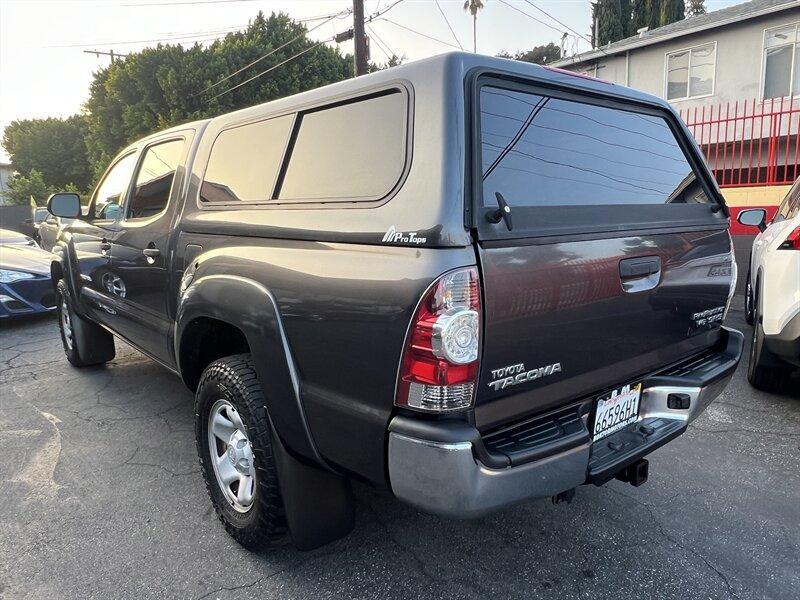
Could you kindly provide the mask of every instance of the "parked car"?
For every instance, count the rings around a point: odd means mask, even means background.
[[[741,224],[758,228],[759,232],[753,243],[746,286],[746,319],[753,327],[751,352],[749,360],[748,379],[754,387],[768,391],[781,391],[791,381],[792,373],[800,368],[800,178],[788,192],[771,222],[767,223],[765,209],[752,209],[740,212],[738,219]]]
[[[36,247],[39,248],[37,242],[31,237],[13,230],[4,229],[0,229],[0,245],[19,245]]]
[[[67,359],[78,368],[112,359],[115,334],[179,375],[195,394],[197,447],[212,504],[228,532],[244,546],[258,549],[288,533],[299,548],[313,548],[347,533],[353,524],[352,478],[388,488],[396,497],[424,510],[454,517],[473,518],[531,498],[571,500],[577,486],[621,479],[638,486],[648,478],[647,454],[681,434],[729,382],[741,355],[743,335],[721,325],[736,283],[727,208],[689,133],[666,102],[627,88],[530,64],[458,53],[416,62],[153,135],[125,147],[101,178],[83,218],[75,194],[56,194],[48,201],[52,214],[76,220],[63,228],[53,252],[62,338]]]
[[[35,246],[24,244],[0,244],[0,319],[24,316],[34,314],[49,312],[55,309],[55,295],[50,275],[51,255]]]
[[[50,252],[57,241],[59,230],[65,225],[70,223],[73,219],[65,219],[48,214],[47,218],[39,225],[38,229],[39,243],[41,248]]]

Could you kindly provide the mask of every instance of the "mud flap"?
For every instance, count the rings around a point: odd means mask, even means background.
[[[114,359],[115,355],[114,337],[99,325],[80,316],[75,311],[71,310],[71,319],[74,332],[73,338],[76,345],[78,355],[83,362],[90,365],[104,363]]]
[[[354,503],[350,481],[345,478],[300,461],[294,457],[287,451],[273,427],[271,426],[272,442],[288,529],[293,543],[299,550],[312,550],[345,536],[354,528]]]

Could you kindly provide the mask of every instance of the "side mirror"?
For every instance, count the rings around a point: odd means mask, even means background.
[[[740,212],[737,219],[740,224],[751,227],[757,227],[762,233],[766,228],[766,210],[758,208],[759,209],[750,209]]]
[[[66,218],[79,218],[81,215],[81,209],[80,198],[76,193],[54,193],[48,198],[47,207],[48,211],[54,216]]]

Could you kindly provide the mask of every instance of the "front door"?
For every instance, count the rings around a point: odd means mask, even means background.
[[[105,173],[95,190],[90,203],[89,213],[84,219],[75,219],[69,226],[77,261],[77,289],[83,304],[94,319],[111,327],[115,326],[116,309],[115,304],[118,294],[110,263],[111,241],[116,233],[121,212],[120,205],[123,194],[128,188],[135,163],[136,151],[130,151],[118,158]]]
[[[111,255],[111,270],[123,288],[122,307],[116,326],[123,337],[162,362],[173,364],[169,343],[171,318],[167,313],[167,294],[170,282],[170,233],[178,202],[181,177],[176,175],[184,171],[179,168],[184,162],[188,145],[187,135],[175,136],[156,141],[145,148],[141,154],[123,210],[124,214],[113,240]]]

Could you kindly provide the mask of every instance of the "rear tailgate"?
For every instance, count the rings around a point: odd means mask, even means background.
[[[484,175],[476,187],[475,216],[485,300],[484,344],[476,403],[476,422],[482,428],[558,406],[624,384],[712,345],[719,335],[719,325],[729,296],[733,264],[725,210],[719,210],[718,196],[682,129],[658,108],[638,107],[492,79],[479,81],[476,135],[480,144],[475,169]],[[511,220],[498,220],[498,192],[509,206]]]

